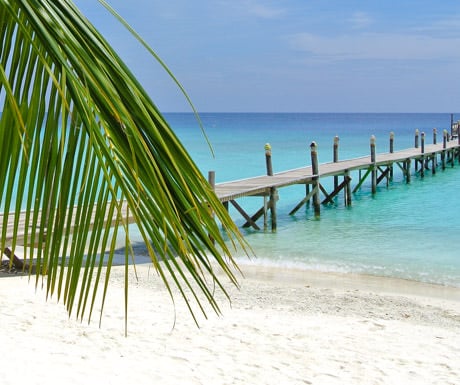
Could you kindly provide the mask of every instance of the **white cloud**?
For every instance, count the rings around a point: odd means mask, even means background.
[[[422,25],[414,29],[418,33],[430,34],[430,35],[450,37],[456,36],[460,36],[460,22],[459,24],[460,15],[454,15],[447,18],[436,20],[430,24]]]
[[[380,60],[412,60],[451,59],[460,57],[460,52],[454,48],[460,46],[460,38],[441,38],[419,35],[372,33],[366,33],[355,35],[344,35],[332,37],[321,36],[309,33],[299,33],[290,37],[289,41],[292,48],[298,51],[304,51],[317,58],[324,58],[330,60],[367,59]]]
[[[247,3],[247,9],[249,13],[254,15],[260,18],[269,19],[273,19],[283,15],[284,14],[284,10],[280,8],[272,7],[265,4],[254,2],[253,3],[252,1]]]
[[[237,10],[239,15],[249,15],[257,18],[264,19],[276,19],[284,15],[287,11],[283,8],[277,7],[262,1],[256,0],[223,0],[220,4]]]
[[[364,12],[360,12],[358,11],[353,14],[348,20],[351,25],[353,29],[363,29],[368,27],[374,23],[374,21],[372,17],[368,14]]]

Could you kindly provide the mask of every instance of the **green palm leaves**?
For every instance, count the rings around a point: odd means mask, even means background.
[[[215,279],[214,266],[219,266],[234,284],[233,261],[226,240],[235,246],[246,247],[245,242],[213,191],[144,90],[108,44],[69,0],[0,0],[0,106],[2,110],[0,118],[0,174],[1,248],[9,247],[15,250],[20,243],[24,245],[28,259],[37,265],[37,283],[41,274],[46,274],[47,292],[62,297],[71,313],[77,304],[77,315],[82,317],[89,305],[90,315],[102,272],[107,272],[104,284],[105,293],[117,239],[126,237],[126,250],[130,250],[128,222],[135,222],[147,246],[153,263],[169,289],[171,281],[182,291],[186,286],[198,301],[198,292],[202,292],[214,309],[218,308],[206,278]],[[130,261],[126,251],[126,268]]]

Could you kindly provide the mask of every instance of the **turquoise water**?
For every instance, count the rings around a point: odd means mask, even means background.
[[[369,179],[353,197],[352,207],[345,207],[341,194],[332,206],[322,207],[321,219],[315,219],[311,207],[303,207],[294,215],[288,214],[305,195],[305,186],[299,185],[280,189],[277,210],[278,227],[276,232],[241,229],[257,256],[250,263],[329,271],[362,273],[403,278],[460,287],[460,259],[458,249],[460,234],[460,164],[439,171],[433,177],[429,171],[423,179],[413,176],[411,184],[405,183],[397,166],[393,182],[387,187],[381,183],[375,196],[370,193]],[[442,130],[450,127],[450,114],[343,114],[321,113],[289,114],[205,113],[200,115],[215,153],[213,157],[194,115],[189,113],[166,114],[167,119],[205,176],[211,170],[216,171],[216,183],[266,174],[264,144],[271,143],[274,172],[310,165],[310,142],[317,141],[320,163],[332,161],[333,138],[337,135],[340,139],[339,158],[343,159],[368,155],[371,134],[377,138],[377,152],[389,152],[389,132],[395,132],[395,150],[413,147],[415,129],[426,132],[426,144],[431,144],[433,128],[438,128],[438,141],[442,141]],[[247,197],[237,200],[251,215],[263,205],[262,197]],[[238,226],[245,220],[232,208],[230,212]],[[325,178],[320,181],[331,192],[332,178]],[[135,251],[142,260],[144,248],[138,247]],[[237,256],[240,263],[248,263],[247,257]],[[354,172],[352,186],[357,183],[358,174]],[[456,114],[454,119],[460,119],[460,114]]]
[[[352,272],[397,277],[460,287],[460,258],[457,248],[460,235],[460,210],[458,201],[460,188],[460,164],[432,176],[429,172],[424,179],[414,176],[410,185],[404,182],[400,173],[396,172],[394,180],[388,188],[381,184],[376,195],[372,196],[368,180],[354,196],[352,207],[344,207],[343,199],[340,195],[333,206],[323,207],[320,220],[314,219],[312,208],[304,207],[291,217],[288,212],[305,196],[305,187],[301,185],[280,189],[278,205],[278,228],[276,233],[242,229],[258,257],[250,263],[277,265],[326,271]],[[415,128],[426,133],[426,144],[432,143],[433,127],[438,129],[438,141],[442,141],[442,130],[450,128],[450,114],[248,114],[204,113],[201,117],[216,154],[213,158],[192,114],[167,114],[166,117],[204,174],[213,169],[218,182],[266,174],[264,144],[268,142],[272,147],[273,168],[275,172],[304,166],[310,164],[309,144],[313,141],[318,143],[320,163],[332,161],[333,137],[338,135],[340,139],[339,159],[369,155],[369,137],[374,134],[377,139],[377,152],[389,152],[389,132],[395,132],[395,150],[413,146]],[[263,204],[262,198],[248,197],[237,201],[252,214]],[[235,210],[230,212],[240,226],[244,221]],[[321,181],[329,190],[333,180],[329,178]],[[354,173],[352,185],[356,184],[359,175]]]

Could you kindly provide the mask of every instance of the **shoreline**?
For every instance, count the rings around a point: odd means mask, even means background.
[[[5,371],[2,375],[2,384],[60,382],[70,384],[85,384],[90,377],[92,382],[119,384],[133,383],[190,384],[280,384],[455,384],[460,376],[460,290],[403,280],[335,273],[323,273],[253,266],[240,266],[246,278],[240,278],[240,290],[222,279],[231,299],[231,305],[221,292],[216,293],[222,313],[219,317],[207,306],[207,319],[197,313],[199,328],[195,324],[181,298],[177,296],[174,306],[164,286],[148,264],[137,264],[137,282],[131,268],[128,317],[128,337],[124,338],[123,287],[124,268],[117,265],[113,269],[100,329],[97,309],[90,324],[69,318],[62,304],[53,299],[46,301],[44,293],[24,276],[1,279],[3,336],[0,351],[7,362],[14,362],[19,369]]]
[[[450,300],[456,302],[460,302],[460,287],[452,286],[436,283],[426,282],[403,278],[387,276],[381,276],[363,273],[324,271],[318,270],[298,268],[260,265],[243,263],[239,265],[245,276],[254,279],[259,279],[288,281],[292,283],[298,282],[300,284],[310,282],[324,288],[347,289],[357,289],[375,292],[377,294],[389,294],[411,296],[419,298],[428,297],[428,298]]]

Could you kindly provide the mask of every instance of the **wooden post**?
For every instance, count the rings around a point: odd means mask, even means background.
[[[410,183],[411,179],[411,173],[410,169],[411,165],[411,160],[409,157],[406,161],[406,183]]]
[[[424,154],[425,146],[425,134],[423,131],[421,134],[421,153]],[[424,157],[422,154],[421,161],[421,174],[420,172],[421,177],[424,177],[425,163]]]
[[[460,144],[460,119],[457,123],[457,130],[456,128],[457,140],[458,142],[456,143]]]
[[[270,196],[268,205],[271,213],[271,227],[272,231],[276,231],[277,223],[276,202],[278,198],[277,189],[274,187],[270,187]],[[266,162],[267,176],[273,176],[273,170],[271,156],[272,154],[271,149],[271,145],[267,142],[264,147],[265,149]],[[264,225],[266,225],[266,220],[264,220]]]
[[[208,171],[208,181],[213,191],[214,189],[215,191],[215,171]],[[212,236],[208,234],[208,236],[213,243],[215,242]],[[214,212],[211,211],[211,214],[214,218]],[[210,210],[212,209],[210,208],[209,208]]]
[[[271,145],[268,143],[266,143],[264,147],[265,150],[266,166],[267,175],[269,176],[273,176],[273,170],[271,156]]]
[[[344,196],[345,198],[345,206],[351,206],[352,202],[351,193],[351,181],[350,174],[349,170],[345,170],[344,177],[345,182],[346,180],[346,185],[344,190],[345,192]]]
[[[394,139],[395,135],[394,132],[390,132],[390,153],[394,153]],[[393,166],[391,163],[390,168],[390,180],[393,180]]]
[[[433,175],[436,173],[437,159],[437,155],[438,154],[434,153],[432,155],[432,173]],[[437,129],[435,128],[433,128],[433,143],[434,145],[437,144]]]
[[[313,176],[312,179],[313,183],[313,187],[315,191],[313,195],[313,202],[315,217],[320,218],[320,207],[319,184],[319,167],[318,163],[317,144],[313,141],[310,145],[311,154],[312,172]]]
[[[215,171],[209,171],[208,174],[208,181],[213,190],[215,189]]]
[[[452,113],[450,115],[450,136],[454,135],[453,134],[453,123],[454,117]]]
[[[445,128],[443,131],[443,150],[441,153],[441,157],[442,169],[443,171],[446,167],[446,151],[448,136],[448,132]]]
[[[375,162],[376,164],[376,139],[374,135],[372,135],[370,139],[371,160],[372,164],[371,166],[372,168],[372,193],[374,194],[376,193],[377,181],[377,172]]]
[[[419,131],[417,128],[415,131],[415,148],[419,148]],[[419,170],[418,169],[418,162],[419,161],[415,160],[415,171]]]
[[[333,162],[336,163],[337,163],[339,158],[338,157],[339,139],[338,135],[334,137],[333,152]],[[334,176],[334,189],[337,189],[338,185],[338,175]]]

